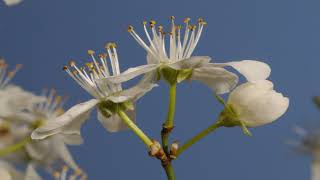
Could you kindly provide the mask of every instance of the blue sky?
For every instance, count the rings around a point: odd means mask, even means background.
[[[308,179],[310,159],[293,154],[285,142],[294,136],[291,131],[293,124],[306,124],[313,120],[317,120],[320,113],[311,103],[311,97],[320,94],[319,76],[320,20],[319,1],[285,0],[253,1],[225,0],[171,1],[167,0],[155,1],[140,0],[135,1],[73,0],[26,0],[21,5],[9,8],[0,3],[0,54],[10,64],[22,63],[24,67],[15,79],[15,83],[29,90],[40,93],[43,87],[55,87],[60,94],[71,96],[67,107],[79,102],[87,100],[91,97],[62,71],[62,67],[71,58],[83,63],[89,60],[86,51],[92,49],[103,53],[105,42],[116,41],[122,70],[145,63],[145,52],[126,31],[128,25],[134,25],[137,30],[142,32],[142,21],[154,19],[165,25],[169,25],[169,16],[174,15],[180,22],[185,17],[191,17],[194,21],[200,17],[204,18],[208,23],[194,55],[210,55],[215,62],[226,62],[232,60],[252,59],[264,61],[272,67],[272,74],[270,78],[275,84],[275,88],[290,98],[290,106],[288,112],[275,123],[252,130],[253,137],[245,137],[238,128],[219,130],[194,146],[174,162],[177,179],[192,180],[196,179],[209,180],[214,179],[229,180],[233,179],[252,180],[286,179],[295,180]],[[90,179],[108,179],[112,180],[133,179],[144,179],[161,180],[165,178],[159,162],[149,157],[143,144],[130,132],[111,134],[106,132],[99,123],[94,112],[82,131],[85,141],[84,145],[71,148],[78,163],[88,172]],[[213,122],[221,108],[213,97],[209,88],[197,83],[185,83],[178,87],[177,101],[176,128],[172,137],[182,142]],[[138,123],[151,137],[159,138],[160,127],[166,114],[168,94],[168,87],[164,83],[148,94],[138,103]]]

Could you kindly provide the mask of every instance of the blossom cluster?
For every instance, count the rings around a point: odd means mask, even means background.
[[[0,176],[2,180],[39,180],[43,179],[38,174],[36,169],[41,169],[45,170],[58,180],[77,179],[85,179],[85,175],[75,162],[66,145],[69,142],[76,142],[75,139],[71,139],[62,135],[58,135],[42,140],[33,140],[30,138],[32,131],[49,121],[53,121],[64,112],[63,105],[65,100],[60,96],[56,95],[56,90],[46,90],[40,95],[36,95],[18,86],[11,83],[12,78],[13,78],[22,65],[16,65],[16,68],[10,71],[8,70],[8,66],[2,58],[0,61],[0,158]],[[69,168],[73,169],[74,172],[69,178],[67,177]]]
[[[165,31],[163,26],[157,25],[156,21],[143,22],[144,37],[139,35],[133,26],[128,26],[128,32],[133,38],[146,52],[146,64],[120,71],[119,58],[117,46],[114,42],[106,44],[104,53],[97,54],[92,50],[88,50],[91,61],[80,67],[73,59],[62,68],[79,86],[91,95],[92,99],[75,105],[65,112],[62,109],[63,101],[61,97],[56,95],[55,91],[46,92],[39,97],[8,83],[15,71],[6,75],[2,73],[0,88],[0,116],[3,120],[0,133],[1,137],[6,138],[9,143],[2,145],[24,143],[15,153],[21,152],[22,159],[29,165],[27,169],[34,173],[33,166],[41,165],[50,171],[59,163],[64,163],[77,173],[70,178],[86,177],[76,165],[67,149],[66,144],[74,145],[82,143],[81,127],[90,117],[92,110],[97,109],[97,118],[108,132],[117,132],[129,128],[145,143],[151,156],[160,159],[169,179],[174,179],[171,163],[185,150],[212,131],[220,127],[241,127],[245,134],[250,135],[248,128],[260,126],[273,122],[285,113],[289,105],[289,99],[276,91],[272,82],[267,80],[271,72],[269,65],[261,61],[253,60],[244,60],[219,63],[212,60],[210,56],[197,56],[193,55],[207,24],[202,18],[198,18],[197,25],[191,25],[191,18],[185,18],[182,25],[176,25],[175,19],[172,15],[169,30]],[[176,141],[169,146],[168,139],[174,125],[176,85],[187,81],[197,81],[209,87],[212,92],[224,108],[212,125],[181,146]],[[162,144],[147,135],[141,130],[136,122],[136,102],[158,85],[161,80],[165,81],[170,87],[170,97],[168,115],[162,130]],[[140,81],[131,87],[125,89],[123,84],[140,76]],[[243,84],[238,85],[240,75],[247,79]],[[66,177],[66,171],[63,167],[59,177]],[[222,94],[230,94],[226,101],[219,96]],[[24,130],[14,131],[10,132],[10,128],[21,128]],[[5,160],[4,169],[12,169]],[[27,137],[26,141],[21,137]]]

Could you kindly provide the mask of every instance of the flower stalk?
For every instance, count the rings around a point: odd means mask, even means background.
[[[196,135],[194,137],[190,139],[185,143],[178,149],[176,157],[177,156],[178,156],[183,152],[189,148],[194,144],[200,140],[205,137],[209,134],[214,131],[220,127],[224,126],[223,125],[223,121],[217,121],[217,122],[211,125]]]
[[[169,98],[169,103],[167,117],[162,129],[161,133],[163,149],[164,149],[167,154],[168,152],[169,137],[171,132],[174,127],[174,117],[175,113],[176,95],[176,90],[177,84],[175,83],[171,84],[170,83]]]
[[[31,137],[29,136],[26,137],[19,142],[15,144],[8,146],[2,149],[0,149],[0,157],[2,157],[14,152],[15,152],[21,149],[27,144],[32,141]]]
[[[165,164],[162,165],[166,173],[168,180],[175,180],[175,176],[173,167],[171,163],[171,161],[169,164],[163,165]]]
[[[145,145],[149,148],[153,143],[149,137],[132,121],[123,110],[118,109],[117,113],[119,116],[128,127],[143,141]]]

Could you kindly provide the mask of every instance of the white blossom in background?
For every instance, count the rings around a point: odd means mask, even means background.
[[[19,87],[11,83],[11,81],[17,72],[21,69],[22,65],[20,64],[16,65],[16,67],[12,70],[8,71],[8,66],[4,60],[0,58],[0,118],[4,119],[9,118],[13,119],[18,116],[20,116],[22,111],[30,109],[34,104],[42,102],[46,99],[44,97],[38,96],[35,95],[30,92],[26,91]]]
[[[115,76],[121,76],[116,46],[113,42],[106,45],[107,53],[99,55],[99,61],[95,56],[93,51],[89,50],[88,52],[92,59],[92,62],[86,64],[87,67],[78,67],[74,61],[70,61],[70,67],[65,66],[64,69],[81,87],[95,98],[86,102],[75,105],[54,121],[49,121],[44,125],[35,130],[32,134],[32,139],[42,139],[55,134],[61,134],[66,136],[71,135],[80,135],[80,129],[82,125],[89,117],[92,110],[97,107],[98,113],[98,119],[109,132],[116,132],[127,128],[118,115],[110,111],[106,106],[116,104],[128,103],[132,105],[126,109],[126,112],[131,119],[135,122],[135,116],[134,103],[142,96],[156,86],[155,84],[150,84],[148,79],[153,77],[148,74],[136,85],[128,89],[123,89],[121,83],[111,83],[108,79]],[[109,56],[112,73],[109,69],[107,60],[107,56]]]
[[[290,141],[290,145],[292,145],[295,151],[302,154],[312,157],[311,172],[312,180],[320,180],[320,128],[305,128],[297,126],[293,129],[298,138],[299,139]]]
[[[190,18],[184,19],[185,26],[183,35],[182,26],[175,24],[175,18],[171,16],[171,28],[169,33],[164,32],[163,26],[156,26],[156,21],[150,21],[150,29],[148,31],[147,22],[143,22],[144,29],[146,36],[147,42],[142,39],[134,29],[133,26],[129,26],[128,30],[132,37],[147,51],[147,65],[131,68],[123,72],[123,75],[109,78],[109,81],[116,83],[126,81],[140,74],[148,72],[152,72],[156,75],[163,68],[168,68],[180,71],[176,82],[180,82],[186,79],[198,81],[207,85],[218,94],[226,93],[235,87],[238,81],[237,75],[224,69],[227,66],[231,66],[247,78],[248,81],[253,82],[253,81],[266,79],[270,74],[271,70],[269,66],[263,62],[251,60],[247,60],[224,63],[210,63],[211,58],[207,56],[192,56],[193,53],[199,41],[206,23],[202,18],[198,19],[198,26],[194,25],[190,25]],[[166,36],[170,37],[167,44]]]
[[[4,0],[4,3],[8,6],[13,6],[18,4],[22,2],[22,0]]]
[[[276,92],[273,88],[273,82],[266,80],[262,80],[254,82],[247,82],[236,87],[230,94],[227,102],[227,106],[231,108],[234,114],[229,117],[242,122],[249,127],[254,127],[263,125],[268,124],[276,120],[286,112],[288,108],[289,104],[289,98],[285,97],[280,93]]]
[[[74,138],[71,136],[65,137],[62,135],[57,135],[42,140],[30,141],[21,149],[15,152],[13,152],[1,158],[5,160],[19,164],[29,164],[29,165],[26,171],[26,180],[37,180],[39,176],[36,173],[33,166],[41,168],[51,172],[56,168],[65,164],[73,169],[79,176],[84,177],[85,175],[74,161],[73,158],[65,144],[65,143],[72,144],[78,144],[82,141],[78,137]],[[26,138],[30,137],[33,130],[47,121],[54,121],[57,117],[63,113],[63,102],[61,97],[56,95],[55,91],[53,90],[48,93],[44,93],[42,97],[45,101],[33,104],[31,107],[23,108],[23,112],[19,113],[21,115],[15,116],[13,120],[11,117],[0,121],[0,149],[1,149],[21,141]]]
[[[32,141],[26,145],[26,150],[28,154],[32,159],[32,162],[40,167],[44,167],[48,169],[51,169],[57,165],[55,164],[66,164],[70,167],[75,171],[80,171],[79,167],[74,161],[72,156],[65,144],[78,144],[82,143],[82,139],[77,136],[70,136],[66,137],[62,135],[57,135],[41,140],[36,140]],[[63,107],[64,102],[61,96],[57,96],[55,90],[51,90],[50,92],[44,92],[42,97],[46,97],[46,101],[41,103],[36,104],[29,110],[25,112],[22,118],[25,122],[29,122],[27,126],[31,127],[29,134],[31,136],[31,132],[38,127],[40,127],[48,122],[54,121],[64,112]]]

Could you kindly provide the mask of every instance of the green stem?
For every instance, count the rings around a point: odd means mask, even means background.
[[[27,144],[32,141],[30,137],[29,136],[23,139],[19,142],[15,144],[9,146],[2,149],[0,149],[0,157],[2,157],[14,152],[15,152],[21,149]]]
[[[174,126],[174,121],[176,98],[176,89],[177,85],[175,82],[174,84],[170,84],[169,97],[169,103],[167,117],[165,122],[163,126],[162,135],[162,142],[163,148],[166,152],[168,150],[169,138],[170,132]]]
[[[184,144],[180,147],[179,148],[177,152],[177,156],[178,156],[183,152],[189,148],[191,146],[215,130],[220,127],[224,125],[223,124],[221,121],[217,121],[217,122],[213,124],[199,133],[197,135],[190,139]]]
[[[117,112],[119,116],[132,131],[146,144],[148,148],[153,144],[153,143],[147,135],[132,121],[123,110],[118,110]]]
[[[171,163],[170,163],[166,165],[163,165],[163,167],[166,173],[168,180],[175,180],[175,177],[174,170]]]

